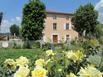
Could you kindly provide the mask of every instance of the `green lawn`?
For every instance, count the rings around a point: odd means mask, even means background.
[[[42,54],[43,50],[41,49],[0,49],[0,66],[5,60],[6,59],[11,58],[15,59],[21,56],[24,56],[33,61],[34,60],[38,57],[38,55]]]

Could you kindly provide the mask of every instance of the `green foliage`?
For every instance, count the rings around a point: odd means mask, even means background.
[[[101,62],[101,56],[97,55],[91,56],[93,55],[89,56],[88,61],[89,62],[97,67],[99,67]]]
[[[88,46],[90,46],[94,47],[99,46],[99,41],[96,39],[91,39],[86,42],[90,45]]]
[[[83,42],[82,45],[83,48],[85,53],[87,56],[88,58],[89,55],[93,55],[97,54],[100,50],[100,46],[98,45],[100,45],[97,39],[85,39],[87,40]]]
[[[13,44],[13,47],[11,48],[20,49],[22,48],[22,45],[21,44],[17,44],[15,41]]]
[[[36,49],[38,48],[34,49],[0,49],[0,54],[4,54],[2,55],[0,55],[0,65],[2,65],[5,59],[10,58],[16,59],[17,58],[21,56],[24,56],[28,58],[33,61],[35,59],[36,59],[37,56],[43,52],[43,50],[41,49]]]
[[[50,43],[45,43],[45,45],[43,45],[43,50],[49,50],[50,48]]]
[[[98,39],[94,38],[86,38],[80,37],[79,39],[72,42],[70,47],[69,48],[69,49],[74,50],[79,50],[77,49],[81,50],[85,51],[84,52],[87,56],[88,58],[88,56],[98,54],[96,53],[100,52],[101,48],[100,45],[100,41],[99,43]]]
[[[64,53],[60,52],[58,53],[53,57],[54,59],[52,61],[48,62],[47,66],[48,72],[49,70],[48,76],[51,77],[61,77],[65,76],[66,72],[67,74],[67,69],[69,62],[67,58],[66,58]]]
[[[98,38],[102,36],[103,36],[103,25],[102,24],[98,24],[96,27],[96,35]]]
[[[92,64],[100,70],[103,71],[103,52],[101,53],[102,55],[97,55],[99,54],[94,55],[90,55],[88,59],[88,62]]]
[[[98,24],[96,27],[96,38],[101,42],[99,43],[103,44],[103,24]]]
[[[32,48],[40,48],[40,42],[34,42],[32,46]]]
[[[71,40],[71,45],[69,47],[70,50],[80,50],[84,51],[84,48],[82,46],[83,41],[81,37],[80,38],[79,37],[77,41],[77,39],[72,41]]]
[[[87,35],[88,34],[92,34],[92,36],[95,32],[96,26],[98,22],[97,21],[98,16],[98,12],[95,10],[93,5],[91,4],[87,4],[83,6],[80,6],[76,11],[72,20],[74,25],[77,32],[79,32],[80,35],[82,35],[85,30],[86,32],[86,37]]]
[[[69,50],[84,50],[83,47],[82,47],[78,45],[70,45],[68,49]]]
[[[100,65],[100,64],[102,65],[101,61],[102,63],[101,57],[100,57],[97,55],[93,56],[89,56],[89,58],[86,58],[86,54],[83,53],[83,51],[77,50],[72,51],[72,50],[66,52],[64,51],[55,51],[49,50],[45,52],[41,52],[44,50],[39,49],[27,50],[29,49],[25,50],[20,50],[19,48],[17,52],[17,50],[12,50],[12,52],[9,48],[9,52],[4,50],[5,51],[0,52],[0,54],[5,54],[2,56],[0,56],[1,57],[5,58],[3,59],[0,58],[1,59],[0,62],[1,60],[4,61],[1,63],[0,64],[3,64],[3,66],[1,66],[0,71],[0,76],[9,77],[13,77],[10,75],[14,75],[15,73],[19,68],[18,66],[12,70],[13,69],[9,69],[12,67],[7,66],[8,63],[13,64],[13,62],[8,60],[7,64],[5,63],[3,63],[5,60],[9,59],[13,59],[15,63],[15,59],[16,59],[20,56],[26,56],[28,58],[29,62],[29,64],[27,64],[27,65],[30,70],[30,75],[27,75],[31,77],[32,71],[36,69],[36,68],[39,69],[43,69],[43,68],[47,70],[48,71],[46,75],[49,77],[67,77],[65,76],[71,73],[76,74],[74,75],[78,75],[76,76],[79,77],[78,74],[79,76],[78,72],[80,72],[81,68],[88,68],[88,66],[91,68],[96,68],[93,70],[97,70],[96,67],[98,68]],[[89,75],[88,71],[83,70],[83,72],[88,74]],[[25,62],[26,59],[23,59],[22,57],[21,61]],[[91,71],[90,71],[89,71],[91,75],[95,73]],[[94,67],[89,65],[89,64],[93,64],[95,65]],[[98,77],[102,77],[103,76],[99,76],[96,74]],[[7,55],[8,53],[9,54],[8,56],[10,57],[7,57]],[[99,61],[96,60],[100,59],[99,60]],[[99,68],[102,69],[102,67]],[[97,73],[97,71],[94,72]],[[82,71],[81,74],[83,74]],[[26,62],[28,63],[27,60]],[[38,59],[38,63],[37,61]],[[4,65],[6,64],[6,66]],[[24,67],[25,65],[24,63]],[[38,71],[37,73],[39,73]],[[34,51],[36,52],[33,52]]]
[[[44,20],[46,17],[45,5],[39,0],[33,0],[29,2],[29,3],[24,6],[23,11],[22,24],[22,28],[21,32],[24,39],[24,40],[28,40],[26,39],[31,40],[39,40],[42,36],[42,32],[44,28],[44,24],[45,20]]]
[[[11,25],[10,29],[11,35],[14,35],[14,33],[17,37],[19,34],[19,26],[15,25],[17,24],[12,24],[14,25]]]
[[[23,48],[26,49],[31,49],[32,48],[30,42],[31,41],[26,40],[28,41],[24,41]]]
[[[0,12],[0,26],[2,21],[3,16],[3,12]]]
[[[45,53],[41,56],[39,57],[45,58],[43,59],[47,60],[47,62],[46,66],[45,66],[48,71],[48,77],[65,77],[67,73],[73,72],[71,73],[77,74],[78,70],[79,72],[80,67],[84,67],[87,66],[87,62],[85,58],[81,59],[83,60],[75,61],[71,60],[67,58],[67,53],[71,51],[65,51],[67,52],[60,50],[60,51],[56,51],[52,52],[56,55],[51,56],[53,55],[49,56],[45,55]],[[77,50],[73,50],[76,52],[77,52]]]

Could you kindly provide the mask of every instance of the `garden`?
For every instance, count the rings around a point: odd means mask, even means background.
[[[80,40],[78,41],[73,41],[70,47],[67,47],[65,43],[62,44],[61,47],[58,48],[58,45],[54,46],[58,49],[52,50],[49,49],[51,48],[47,48],[47,46],[43,49],[38,48],[30,49],[2,49],[0,50],[0,54],[4,54],[0,56],[0,66],[1,64],[0,71],[0,77],[102,77],[103,67],[103,50],[101,45],[100,47],[100,43],[95,39],[90,39],[92,40],[87,40],[80,42]]]

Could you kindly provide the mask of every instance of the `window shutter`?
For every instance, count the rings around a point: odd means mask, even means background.
[[[66,24],[64,24],[64,30],[66,30]]]
[[[73,28],[72,27],[72,24],[70,22],[69,24],[69,29]]]

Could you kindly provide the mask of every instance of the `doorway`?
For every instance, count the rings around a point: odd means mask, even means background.
[[[56,44],[58,43],[58,35],[53,35],[53,43]]]

